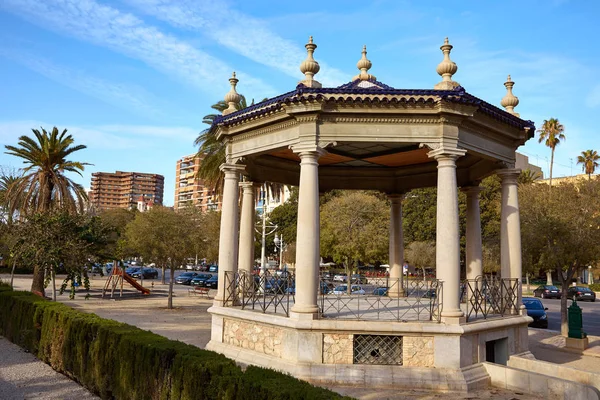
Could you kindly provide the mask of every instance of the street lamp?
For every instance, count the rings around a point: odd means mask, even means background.
[[[266,244],[266,236],[272,234],[278,228],[277,225],[267,223],[267,200],[268,202],[266,186],[263,186],[262,213],[262,225],[260,233],[261,233],[261,270],[260,274],[264,275],[267,269]],[[258,233],[258,228],[255,228]]]
[[[275,235],[274,242],[276,250],[277,249],[279,249],[280,253],[279,262],[279,269],[282,270],[283,268],[283,253],[285,246],[285,244],[283,240],[283,236],[278,236],[276,232]]]

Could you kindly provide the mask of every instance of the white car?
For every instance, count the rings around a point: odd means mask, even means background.
[[[347,275],[343,274],[338,274],[334,275],[333,279],[334,283],[335,281],[340,282],[346,282],[347,280]]]
[[[334,289],[332,293],[335,295],[342,295],[347,294],[347,285],[341,285],[334,288]],[[365,293],[361,286],[357,285],[352,285],[351,288],[351,294],[358,295],[364,295]]]

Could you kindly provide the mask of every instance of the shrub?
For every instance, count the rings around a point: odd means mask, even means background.
[[[342,397],[328,390],[316,387],[287,375],[263,368],[250,367],[244,372],[232,361],[217,353],[204,350],[145,331],[132,326],[78,311],[63,304],[49,301],[27,292],[12,291],[8,285],[0,283],[0,334],[31,352],[58,371],[74,379],[104,399],[257,399],[291,400],[298,399],[337,399]]]
[[[590,284],[589,287],[592,291],[596,292],[600,292],[600,283],[593,283],[595,284]]]

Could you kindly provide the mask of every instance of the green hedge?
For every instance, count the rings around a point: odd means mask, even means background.
[[[12,291],[9,286],[0,283],[0,334],[29,351],[58,371],[64,373],[104,399],[217,399],[248,400],[342,399],[337,393],[316,387],[287,375],[259,367],[248,367],[244,373],[234,362],[219,354],[204,350],[145,331],[132,326],[78,311],[60,303],[51,302],[27,292]]]
[[[589,287],[592,291],[596,292],[600,292],[600,283],[592,283],[594,284],[590,284]]]

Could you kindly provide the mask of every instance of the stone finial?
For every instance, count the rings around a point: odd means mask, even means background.
[[[300,67],[300,71],[305,75],[305,79],[298,83],[302,84],[307,87],[316,88],[320,88],[323,86],[318,81],[314,80],[314,76],[319,72],[320,68],[318,62],[314,60],[313,55],[317,45],[313,43],[313,37],[309,36],[309,42],[304,46],[307,50],[307,58],[301,63]]]
[[[367,53],[366,45],[364,45],[362,52],[362,58],[357,62],[357,67],[361,72],[357,75],[352,78],[353,81],[359,80],[364,81],[369,80],[367,81],[372,81],[377,80],[375,76],[368,73],[368,71],[372,66],[371,61],[367,59],[366,55]]]
[[[231,87],[230,91],[225,95],[224,99],[228,104],[228,108],[222,112],[223,115],[227,115],[232,113],[238,111],[236,106],[240,103],[241,97],[236,90],[236,86],[239,81],[236,77],[236,73],[233,72],[232,76],[229,80]]]
[[[514,83],[511,79],[511,77],[509,74],[507,80],[504,84],[507,90],[507,94],[503,97],[501,101],[501,105],[506,109],[506,111],[520,118],[520,115],[513,110],[519,103],[518,97],[514,96],[512,90]]]
[[[461,85],[460,84],[452,80],[452,75],[456,73],[458,68],[456,64],[450,58],[450,53],[453,47],[449,42],[448,38],[446,36],[444,43],[440,48],[442,50],[444,57],[443,61],[438,64],[436,70],[439,75],[442,76],[442,81],[435,85],[433,89],[444,90],[451,90]]]

